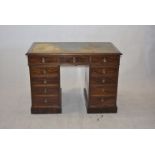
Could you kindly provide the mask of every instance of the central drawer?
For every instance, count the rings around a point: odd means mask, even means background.
[[[88,64],[89,62],[89,56],[75,56],[71,55],[73,56],[67,55],[62,55],[64,56],[60,56],[60,63],[63,64]]]

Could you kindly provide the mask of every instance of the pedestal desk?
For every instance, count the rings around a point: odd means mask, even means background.
[[[120,57],[121,54],[118,50],[112,43],[108,42],[45,42],[37,42],[32,44],[31,48],[29,50],[26,54],[28,57],[28,62],[30,73],[31,93],[32,105],[31,109],[31,113],[35,114],[58,113],[62,113],[61,101],[60,70],[60,65],[84,65],[88,66],[85,73],[85,80],[84,97],[85,97],[87,113],[113,113],[117,112],[117,107],[116,103],[117,97],[117,92],[118,76]]]

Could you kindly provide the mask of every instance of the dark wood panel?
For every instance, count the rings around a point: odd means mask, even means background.
[[[113,86],[110,85],[108,86],[91,86],[90,89],[90,95],[93,95],[96,96],[94,95],[98,96],[96,95],[101,96],[115,96],[116,95],[117,87],[116,85],[111,85]]]
[[[59,94],[59,90],[58,86],[43,86],[45,87],[41,86],[33,86],[32,89],[32,94],[36,95],[40,95],[44,94],[47,95],[45,94],[58,95]]]
[[[79,56],[65,55],[61,56],[60,57],[60,63],[63,64],[76,64],[74,65],[78,64],[82,64],[80,65],[85,64],[89,64],[89,56],[81,56],[83,55]]]
[[[109,65],[114,65],[115,66],[119,65],[119,56],[117,55],[107,55],[103,56],[102,55],[98,56],[92,56],[91,59],[91,63],[93,64],[106,66]]]
[[[90,77],[90,81],[91,79],[90,84],[93,85],[100,85],[113,84],[117,84],[117,77],[115,76],[111,77]]]
[[[74,62],[73,57],[74,56],[70,56],[66,55],[68,56],[60,56],[60,63],[63,64],[61,63],[73,64],[73,60]]]
[[[50,84],[59,86],[59,78],[57,77],[31,77],[31,81],[32,85],[50,85]]]
[[[31,77],[33,76],[42,75],[49,76],[47,75],[52,76],[58,76],[59,74],[59,67],[30,67],[30,71]]]
[[[87,113],[117,113],[117,106],[109,107],[98,107],[90,106],[88,107],[87,108]]]
[[[88,64],[89,62],[89,56],[75,56],[74,64],[75,63],[82,64],[86,64],[84,63]]]
[[[53,63],[54,64],[59,62],[59,57],[57,56],[40,56],[34,55],[30,55],[29,54],[28,59],[30,66],[32,64],[33,65],[38,64],[42,64],[43,65],[47,63],[48,65],[48,63],[52,64]]]
[[[57,113],[61,113],[62,111],[61,107],[57,106],[59,107],[54,106],[56,107],[50,106],[45,106],[47,107],[40,106],[42,107],[32,107],[31,109],[31,113],[34,114],[50,114]]]
[[[98,106],[105,107],[111,107],[116,106],[116,97],[111,97],[113,96],[108,97],[104,97],[98,96],[100,97],[91,96],[91,99],[90,106],[100,107]]]
[[[90,71],[91,69],[91,76],[117,76],[118,72],[118,68],[114,67],[94,67],[92,65]]]
[[[36,106],[45,106],[58,105],[59,103],[59,96],[33,96],[32,99],[32,104]]]

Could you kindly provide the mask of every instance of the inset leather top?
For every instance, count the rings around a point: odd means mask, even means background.
[[[119,51],[112,43],[108,42],[37,42],[33,43],[27,54],[27,55],[32,54],[67,54],[116,54],[121,55],[121,53]]]

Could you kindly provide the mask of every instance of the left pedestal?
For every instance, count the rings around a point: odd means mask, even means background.
[[[31,97],[32,101],[31,112],[33,114],[40,114],[57,113],[61,113],[62,110],[61,105],[61,97],[60,78],[60,66],[56,64],[48,63],[45,56],[28,56],[29,66],[30,73],[31,89]],[[49,56],[48,59],[49,61]]]

